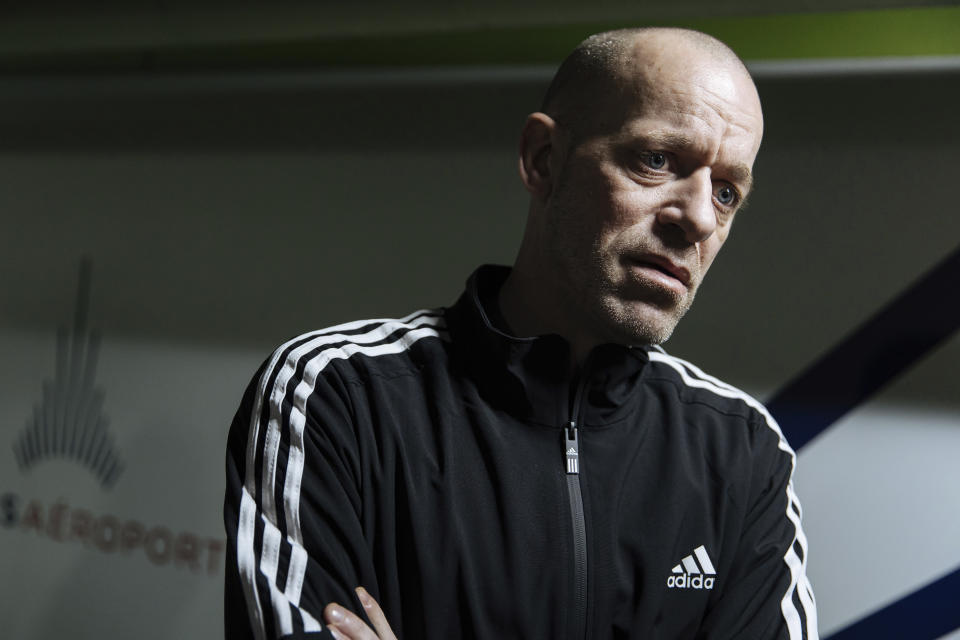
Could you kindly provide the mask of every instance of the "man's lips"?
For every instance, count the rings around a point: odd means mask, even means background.
[[[675,263],[666,257],[656,254],[644,254],[629,257],[631,264],[656,270],[678,281],[686,287],[690,287],[691,279],[690,271],[684,267]]]

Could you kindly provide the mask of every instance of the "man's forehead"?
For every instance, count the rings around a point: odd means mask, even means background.
[[[670,143],[670,147],[690,151],[699,151],[738,157],[736,161],[751,165],[758,149],[763,129],[763,120],[758,97],[749,76],[743,77],[736,73],[704,73],[698,70],[686,75],[676,73],[666,74],[661,69],[636,75],[632,80],[633,86],[620,94],[621,126],[628,134],[655,137]]]
[[[758,100],[755,104],[749,99],[728,101],[721,99],[692,82],[676,86],[661,86],[652,88],[622,104],[620,110],[620,129],[630,135],[656,135],[669,139],[678,146],[685,148],[705,146],[715,149],[722,143],[728,151],[740,151],[751,148],[756,152],[763,132],[763,122]]]
[[[645,114],[672,119],[679,129],[687,129],[686,123],[699,119],[708,122],[727,121],[724,125],[737,132],[736,138],[751,150],[750,164],[758,149],[763,127],[758,98],[751,77],[737,57],[723,45],[706,36],[698,38],[677,30],[642,32],[613,59],[605,74],[597,74],[595,83],[584,86],[578,96],[576,113],[569,120],[576,123],[581,138],[622,131],[625,124]]]
[[[639,39],[629,49],[615,73],[617,88],[611,98],[632,101],[634,109],[646,106],[661,109],[677,105],[685,107],[707,107],[725,104],[740,109],[748,116],[755,115],[757,120],[762,123],[759,101],[752,79],[746,69],[733,53],[716,47],[707,47],[694,40],[666,33]]]

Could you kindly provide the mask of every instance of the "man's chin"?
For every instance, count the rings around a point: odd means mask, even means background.
[[[618,343],[635,345],[644,344],[661,344],[669,339],[680,319],[686,310],[686,306],[671,305],[666,308],[660,305],[647,302],[633,302],[619,307],[613,315],[607,319],[613,323]]]

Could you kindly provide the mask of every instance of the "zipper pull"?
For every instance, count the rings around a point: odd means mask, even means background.
[[[567,475],[574,475],[579,474],[579,456],[578,429],[575,421],[570,421],[564,430],[565,434],[565,443],[566,471]]]

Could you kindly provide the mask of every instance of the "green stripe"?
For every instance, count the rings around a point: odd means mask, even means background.
[[[621,21],[616,22],[534,27],[453,29],[416,33],[253,43],[127,49],[118,51],[78,51],[46,56],[0,58],[0,68],[11,70],[144,69],[294,67],[406,67],[428,65],[465,65],[556,64],[585,36],[603,30],[639,24]],[[960,55],[960,7],[936,7],[928,8],[716,18],[651,23],[699,29],[720,38],[747,60]]]
[[[868,57],[907,56],[939,56],[960,55],[960,7],[937,7],[939,8],[785,15],[697,21],[683,25],[705,31],[728,43],[743,59],[751,60]]]

